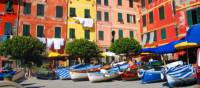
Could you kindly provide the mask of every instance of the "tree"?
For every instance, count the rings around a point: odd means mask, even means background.
[[[128,55],[130,51],[131,52],[135,52],[141,49],[141,45],[140,44],[137,40],[130,38],[120,38],[116,40],[115,39],[114,43],[112,43],[109,49],[111,51],[117,54],[124,54]]]
[[[85,64],[86,63],[89,63],[91,58],[96,57],[100,56],[99,55],[99,49],[97,45],[93,42],[87,40],[81,39],[77,39],[73,41],[68,43],[65,49],[65,51],[71,55],[77,57],[81,57],[79,58],[84,59]]]
[[[40,58],[41,56],[42,58],[42,54],[45,50],[45,45],[38,40],[39,39],[34,38],[21,36],[16,36],[18,37],[13,37],[13,38],[8,40],[4,42],[1,42],[0,45],[0,55],[21,61],[21,65],[27,67],[31,67],[32,63],[39,64],[41,63]]]

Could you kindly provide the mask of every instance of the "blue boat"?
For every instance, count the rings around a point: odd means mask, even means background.
[[[143,72],[140,72],[140,76],[142,81],[142,83],[150,83],[162,81],[164,77],[161,71],[149,70],[143,70]],[[141,77],[141,75],[142,75],[142,76]]]

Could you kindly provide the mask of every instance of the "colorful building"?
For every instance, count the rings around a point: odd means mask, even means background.
[[[48,48],[52,50],[56,50],[62,52],[64,51],[64,44],[66,40],[66,36],[67,32],[66,27],[67,9],[66,0],[22,0],[20,10],[20,22],[19,26],[18,35],[23,36],[29,36],[36,37],[46,44]],[[62,42],[59,42],[60,41]]]
[[[190,26],[192,25],[200,22],[198,18],[200,14],[197,9],[194,10],[194,8],[200,7],[199,6],[199,0],[194,0],[190,1],[184,0],[164,0],[166,1],[160,0],[140,0],[141,5],[139,6],[140,10],[140,15],[141,15],[140,19],[141,26],[142,40],[141,40],[144,47],[153,47],[162,45],[170,42],[176,40],[180,39],[184,37],[189,25]]]
[[[0,40],[4,40],[10,36],[8,35],[14,35],[16,34],[18,18],[18,1],[16,0],[0,0],[0,38],[1,36]]]
[[[95,42],[96,36],[96,20],[95,22],[96,16],[96,0],[69,0],[68,3],[68,9],[67,30],[67,38],[70,42],[71,41],[74,39],[87,39]]]
[[[138,6],[138,2],[137,2],[133,0],[97,0],[97,30],[96,34],[97,38],[97,43],[104,51],[109,48],[109,47],[114,40],[119,38],[122,37],[126,38],[126,37],[130,38],[134,38],[138,40],[140,40],[140,27],[139,18],[140,18]]]

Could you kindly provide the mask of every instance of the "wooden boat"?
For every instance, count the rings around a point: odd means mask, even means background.
[[[88,76],[87,73],[89,70],[90,69],[98,68],[102,66],[103,65],[82,65],[80,66],[79,66],[75,68],[72,70],[70,70],[70,75],[71,79],[75,81],[82,80],[88,80]]]
[[[166,71],[167,82],[170,87],[179,86],[183,86],[185,84],[191,84],[195,83],[194,72],[193,66],[191,65],[181,65],[183,66],[179,66],[171,68]]]
[[[88,73],[88,77],[90,82],[95,82],[108,81],[113,79],[119,77],[121,73],[119,72],[122,71],[128,68],[128,64],[124,64],[122,65],[118,66],[120,67],[117,66],[112,68],[108,70],[103,69],[99,72]]]
[[[127,81],[139,79],[138,75],[137,74],[138,65],[131,65],[133,66],[129,67],[129,72],[128,70],[124,72],[123,73],[121,76],[122,80],[126,80]]]

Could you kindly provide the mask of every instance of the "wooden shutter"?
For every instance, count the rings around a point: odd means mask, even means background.
[[[143,23],[143,27],[146,26],[146,15],[143,15],[142,17]]]
[[[130,38],[134,38],[134,32],[132,31],[130,31],[129,36],[130,34]]]
[[[101,11],[97,11],[97,20],[100,21],[101,21]]]
[[[192,26],[193,24],[192,15],[192,11],[190,10],[187,11],[187,16],[188,26]]]
[[[104,19],[105,21],[109,21],[109,13],[108,12],[104,12]]]
[[[130,23],[130,14],[127,14],[127,22]]]
[[[89,41],[90,37],[90,30],[85,30],[85,39],[88,39]]]
[[[165,18],[164,7],[165,6],[161,6],[159,9],[159,12],[160,20],[163,20]]]
[[[154,20],[153,16],[153,12],[152,10],[149,14],[150,21],[149,19],[150,23],[150,24],[154,22],[153,18]]]
[[[44,37],[44,27],[40,25],[38,25],[37,28],[37,37]]]
[[[75,29],[74,28],[70,28],[69,32],[70,31],[69,33],[71,34],[69,34],[70,36],[69,35],[70,39],[74,39],[75,37]]]
[[[85,18],[90,18],[90,10],[89,9],[85,9],[84,11],[85,15]]]
[[[104,31],[99,31],[99,40],[104,40]]]
[[[55,38],[61,38],[61,27],[55,27]]]
[[[122,0],[118,0],[118,5],[122,5]]]
[[[163,40],[166,39],[166,29],[164,28],[162,29],[161,30],[161,37]]]
[[[76,8],[70,8],[70,17],[75,17],[76,15]]]
[[[154,34],[154,41],[157,41],[157,31],[155,29]]]
[[[29,36],[30,34],[30,25],[26,24],[24,24],[23,27],[23,36]]]
[[[118,22],[122,22],[123,21],[122,14],[123,13],[118,13]]]
[[[24,3],[24,7],[23,14],[31,14],[31,3]]]
[[[100,5],[101,5],[101,0],[97,0],[97,4]]]
[[[121,29],[120,28],[118,32],[119,34],[119,38],[123,38],[123,30]]]
[[[63,7],[61,6],[56,6],[56,17],[61,18],[63,17]]]
[[[4,27],[4,35],[11,35],[12,33],[12,23],[8,22],[5,22]]]
[[[141,0],[142,7],[144,8],[145,6],[145,0]]]
[[[44,16],[44,5],[42,4],[38,4],[37,7],[37,16]]]
[[[108,0],[104,0],[104,5],[107,6],[108,6]]]

